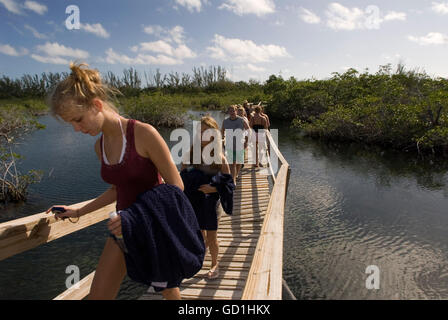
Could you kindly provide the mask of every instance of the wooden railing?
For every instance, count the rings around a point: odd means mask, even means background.
[[[262,229],[243,295],[242,299],[281,299],[282,285],[283,222],[285,201],[289,179],[289,165],[283,157],[269,132],[266,137],[281,163],[277,176],[272,175],[274,184]],[[0,224],[0,261],[62,237],[107,219],[110,212],[115,210],[115,202],[81,217],[77,223],[72,223],[68,220],[56,220],[52,214],[41,213],[10,221]],[[84,298],[89,294],[90,288],[95,273],[94,271],[80,281],[77,285],[70,288],[56,297],[55,300],[79,300]],[[94,199],[72,205],[75,208],[80,208]]]
[[[77,223],[71,223],[68,219],[64,220],[56,220],[52,214],[48,214],[44,212],[26,217],[10,221],[0,224],[0,261],[38,246],[52,241],[74,232],[85,228],[109,218],[109,212],[115,211],[115,202],[95,211],[81,217]],[[78,300],[83,298],[88,295],[94,272],[78,282],[78,286],[72,287],[54,299],[69,299]],[[74,208],[80,208],[92,200],[79,203],[73,205]]]
[[[269,163],[272,178],[274,183],[265,217],[256,249],[242,297],[243,300],[282,300],[282,280],[283,258],[283,230],[285,202],[289,183],[290,170],[289,165],[279,150],[269,131],[267,131],[267,138],[272,151],[274,151],[280,164],[277,176],[274,176],[272,170],[272,163]]]

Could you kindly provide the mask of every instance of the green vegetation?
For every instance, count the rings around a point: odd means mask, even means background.
[[[253,101],[259,101],[267,98],[263,91],[263,86],[257,82],[232,82],[226,79],[226,70],[218,65],[207,68],[202,67],[193,69],[191,74],[173,72],[169,74],[162,75],[158,68],[155,73],[143,73],[146,83],[144,87],[141,75],[133,68],[125,69],[121,77],[110,72],[106,73],[103,80],[111,86],[118,89],[124,95],[117,97],[117,106],[125,115],[139,120],[148,122],[156,126],[177,127],[183,125],[187,109],[191,108],[224,109],[229,105],[249,99]],[[18,105],[27,105],[26,99],[35,101],[42,101],[54,85],[67,77],[69,73],[44,73],[40,75],[30,76],[26,75],[18,79],[11,79],[5,76],[0,77],[0,100],[16,101]],[[43,106],[43,110],[49,110]]]
[[[31,170],[26,174],[22,174],[17,170],[16,161],[20,159],[20,155],[12,151],[12,147],[19,137],[34,129],[41,129],[45,127],[38,123],[35,118],[37,116],[47,112],[47,107],[41,100],[35,99],[11,99],[7,100],[0,100],[0,202],[13,201],[20,201],[26,199],[26,191],[29,185],[40,181],[42,175],[42,171]]]
[[[423,72],[407,70],[400,64],[394,73],[390,65],[381,66],[377,73],[371,74],[366,71],[362,74],[353,68],[342,74],[336,73],[329,80],[313,80],[297,81],[294,77],[287,80],[271,75],[264,87],[265,93],[270,95],[267,112],[274,117],[286,120],[293,119],[292,124],[309,136],[342,141],[354,141],[385,146],[407,151],[414,150],[420,153],[427,152],[448,155],[448,80],[440,78],[433,79]]]
[[[268,101],[266,111],[271,117],[287,121],[306,135],[330,140],[353,141],[393,148],[401,150],[448,155],[448,128],[447,123],[448,81],[441,78],[432,78],[425,73],[417,70],[407,70],[400,63],[393,72],[391,65],[381,66],[375,74],[350,69],[344,73],[333,73],[331,78],[323,80],[308,79],[300,81],[292,77],[286,81],[280,76],[273,75],[263,84],[255,81],[243,82],[232,82],[227,79],[225,69],[221,67],[193,68],[191,74],[173,72],[164,76],[160,71],[144,73],[144,81],[139,73],[133,68],[125,69],[121,77],[109,72],[105,74],[104,81],[120,90],[123,94],[117,101],[117,105],[126,116],[149,122],[157,126],[177,127],[183,125],[187,108],[225,109],[229,104],[240,103],[246,99],[253,102]],[[42,113],[46,108],[41,102],[49,89],[56,83],[66,77],[67,73],[49,73],[40,75],[28,76],[13,80],[5,76],[0,78],[0,97],[9,101],[19,100],[22,107]],[[0,117],[7,117],[3,112]]]

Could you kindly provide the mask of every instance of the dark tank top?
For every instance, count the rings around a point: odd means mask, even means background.
[[[116,186],[117,194],[117,202],[116,207],[117,211],[125,209],[132,205],[137,199],[138,195],[162,183],[161,177],[156,167],[150,159],[140,156],[137,152],[135,146],[134,129],[136,120],[130,119],[128,123],[126,131],[126,146],[125,153],[121,162],[117,164],[109,165],[104,162],[103,148],[101,148],[101,154],[102,158],[101,165],[101,177],[105,182]],[[103,136],[101,136],[100,146],[103,146]]]

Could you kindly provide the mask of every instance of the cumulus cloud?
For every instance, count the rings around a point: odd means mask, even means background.
[[[364,11],[358,8],[349,8],[345,7],[338,3],[332,3],[328,6],[328,10],[326,11],[326,15],[328,19],[327,24],[330,28],[338,30],[349,30],[360,29],[364,27],[364,23],[365,19]]]
[[[151,25],[149,26],[145,26],[144,28],[144,32],[148,34],[153,35],[157,37],[162,39],[167,42],[174,42],[179,44],[184,43],[184,37],[185,39],[184,32],[185,34],[183,27],[179,26],[176,26],[170,29],[171,28],[165,28],[159,25]]]
[[[22,56],[28,54],[28,50],[24,48],[23,47],[20,51],[11,46],[7,44],[0,44],[0,53],[11,56],[17,56],[15,57]]]
[[[231,11],[240,16],[250,14],[254,14],[259,17],[276,12],[275,11],[275,3],[271,0],[225,0],[223,4],[218,9],[223,9]]]
[[[207,50],[212,58],[226,61],[247,62],[252,63],[269,62],[274,58],[285,57],[289,57],[287,50],[283,47],[275,45],[258,45],[250,40],[244,40],[233,38],[226,38],[220,35],[215,34],[213,41],[214,46],[208,47]]]
[[[431,7],[432,11],[433,11],[440,14],[448,14],[448,2],[432,2],[432,6]]]
[[[37,61],[44,63],[57,64],[68,64],[69,60],[66,58],[77,59],[86,59],[89,57],[89,53],[86,51],[65,46],[55,42],[54,43],[48,42],[43,45],[38,45],[36,48],[38,52],[43,54],[32,54],[31,57]]]
[[[424,36],[417,37],[415,36],[408,36],[409,40],[423,46],[432,45],[440,45],[447,44],[448,42],[448,36],[444,34],[436,32],[431,32]]]
[[[305,22],[311,24],[317,24],[321,22],[321,18],[316,15],[316,14],[309,10],[301,7],[299,17]]]
[[[173,49],[171,45],[165,41],[161,40],[157,40],[159,41],[140,43],[140,49],[138,49],[139,47],[137,46],[137,50],[135,50],[135,52],[139,50],[141,51],[150,51],[154,52],[163,53],[170,55],[174,54],[173,53]]]
[[[198,0],[176,0],[176,3],[187,8],[190,12],[194,12],[195,11],[200,12],[202,7],[202,3],[204,2],[205,3],[208,1],[206,0],[202,0],[204,1]]]
[[[42,15],[46,13],[48,9],[47,6],[44,5],[34,1],[25,1],[24,6],[24,8],[32,11],[40,15]]]
[[[43,56],[35,54],[32,54],[31,57],[35,60],[42,63],[53,64],[60,64],[65,65],[69,64],[70,61],[64,58],[57,56]]]
[[[111,36],[110,35],[104,28],[100,23],[92,24],[83,23],[80,27],[82,28],[80,29],[86,32],[91,33],[92,33],[99,37],[105,38],[109,38]]]
[[[184,29],[180,26],[176,26],[172,28],[165,28],[158,25],[153,25],[149,26],[144,26],[143,31],[147,34],[152,35],[160,39],[155,41],[145,42],[140,43],[131,47],[130,50],[138,55],[131,57],[125,54],[116,53],[111,47],[106,52],[105,62],[115,64],[117,63],[133,65],[142,64],[169,65],[174,65],[183,64],[184,60],[194,58],[197,56],[195,52],[188,47],[185,43],[185,34]]]
[[[110,47],[106,52],[106,57],[105,61],[111,64],[115,64],[140,65],[138,64],[146,65],[150,64],[159,65],[171,65],[182,64],[182,61],[162,54],[155,56],[144,54],[139,54],[135,57],[130,57],[126,55],[117,53]]]
[[[404,12],[389,11],[386,15],[382,15],[380,9],[376,6],[370,5],[364,10],[356,7],[350,8],[344,6],[336,2],[329,4],[329,5],[325,13],[327,18],[327,26],[335,30],[348,30],[373,29],[379,29],[382,23],[386,21],[392,21],[396,20],[405,21],[407,16]]]
[[[407,16],[406,13],[401,12],[389,11],[384,17],[384,21],[392,21],[394,20],[405,21]]]

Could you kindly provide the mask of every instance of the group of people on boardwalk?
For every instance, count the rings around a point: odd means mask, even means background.
[[[260,167],[259,154],[259,143],[265,142],[263,130],[269,130],[270,124],[269,118],[263,111],[263,107],[261,106],[261,102],[257,105],[248,104],[247,100],[241,105],[232,105],[228,107],[228,111],[229,117],[222,122],[221,132],[224,138],[226,137],[226,130],[230,130],[233,140],[226,143],[227,158],[230,164],[230,170],[235,182],[243,165],[248,156],[247,150],[253,133],[254,133],[255,163],[255,167]],[[236,130],[240,130],[243,134],[238,145],[238,135]]]
[[[70,63],[71,74],[54,88],[49,97],[48,102],[54,115],[72,125],[75,131],[94,136],[102,134],[95,144],[94,149],[101,164],[101,178],[112,186],[97,198],[80,208],[62,205],[64,212],[55,213],[57,219],[78,218],[116,201],[117,216],[108,220],[108,229],[111,235],[107,240],[99,260],[88,298],[93,299],[114,299],[127,272],[132,280],[146,284],[161,292],[165,299],[180,299],[179,285],[183,279],[191,277],[201,269],[207,248],[211,256],[211,267],[207,274],[207,279],[216,279],[219,275],[219,245],[217,236],[218,222],[222,211],[231,216],[233,208],[233,193],[239,172],[244,162],[251,129],[257,133],[261,129],[268,129],[270,124],[260,105],[252,106],[246,102],[241,106],[232,106],[228,108],[229,117],[222,122],[221,130],[212,116],[201,117],[199,132],[201,156],[198,161],[194,161],[192,145],[189,153],[185,155],[179,172],[167,145],[157,130],[149,124],[120,116],[110,97],[118,92],[104,84],[97,70],[89,69],[87,65]],[[244,132],[240,141],[228,131],[238,129]],[[210,155],[215,161],[204,161],[203,150],[211,150]],[[119,239],[124,240],[126,250],[118,243]]]

